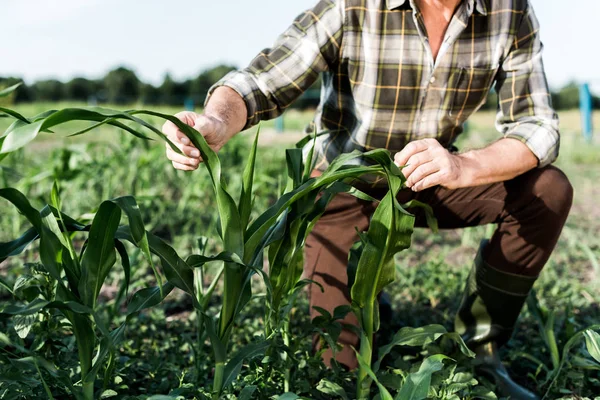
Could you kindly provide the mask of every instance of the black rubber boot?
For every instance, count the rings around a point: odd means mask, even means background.
[[[496,394],[506,397],[512,400],[539,400],[540,398],[532,392],[526,389],[513,381],[502,363],[498,354],[497,347],[493,341],[485,344],[480,345],[474,349],[476,356],[474,363],[476,373],[486,377],[496,384]]]
[[[460,307],[455,319],[455,329],[463,338],[467,344],[477,354],[475,362],[476,371],[495,381],[497,394],[515,400],[522,400],[539,399],[536,395],[516,383],[510,378],[497,353],[497,349],[509,340],[515,327],[519,315],[529,293],[537,277],[530,277],[503,272],[487,264],[483,259],[483,250],[487,244],[487,240],[482,242],[473,267],[468,279],[467,286]]]

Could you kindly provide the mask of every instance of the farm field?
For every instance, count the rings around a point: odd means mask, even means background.
[[[212,279],[219,276],[222,262],[209,262],[192,275],[203,296],[195,298],[177,287],[155,306],[142,309],[134,297],[140,290],[154,290],[145,300],[150,303],[164,296],[156,281],[172,281],[164,261],[155,255],[151,266],[140,240],[127,246],[126,261],[119,255],[98,290],[89,319],[97,321],[93,332],[100,350],[92,352],[98,361],[103,348],[106,361],[82,365],[77,335],[59,309],[42,307],[27,314],[11,317],[11,308],[22,306],[40,298],[52,301],[57,283],[41,264],[39,244],[33,243],[23,254],[0,263],[0,399],[79,398],[160,399],[270,399],[349,399],[355,397],[356,375],[337,367],[327,370],[311,351],[311,335],[319,332],[325,345],[333,345],[340,326],[332,314],[311,322],[308,317],[308,305],[300,286],[275,310],[284,317],[273,316],[268,309],[276,302],[260,272],[252,276],[253,296],[226,329],[228,361],[222,391],[215,395],[215,382],[220,376],[215,360],[211,321],[232,291],[221,279],[211,286]],[[94,217],[113,206],[102,201],[130,195],[135,197],[143,226],[155,239],[148,238],[151,247],[160,241],[168,244],[182,257],[192,254],[214,256],[227,249],[219,235],[222,226],[209,172],[203,167],[192,174],[174,170],[166,159],[162,140],[147,142],[105,125],[73,139],[65,136],[90,124],[74,122],[51,129],[0,162],[0,188],[16,188],[38,209],[49,203],[83,224],[94,224]],[[579,132],[579,112],[560,112],[562,135],[561,155],[556,165],[565,171],[575,189],[574,205],[559,244],[535,288],[536,296],[531,298],[520,319],[520,329],[502,352],[508,369],[518,382],[550,399],[600,399],[600,349],[595,355],[593,329],[585,335],[577,333],[600,322],[600,179],[600,134],[592,144],[584,142]],[[493,225],[434,234],[426,229],[415,229],[411,247],[395,257],[396,281],[384,289],[391,300],[393,316],[382,320],[376,343],[403,343],[390,349],[377,375],[380,385],[400,399],[496,399],[492,383],[474,375],[468,354],[449,333],[471,263],[480,241],[491,234]],[[251,221],[276,203],[287,183],[285,150],[303,137],[302,130],[312,117],[311,112],[295,112],[285,116],[286,133],[276,134],[273,121],[262,125],[253,182],[254,201],[249,216]],[[244,167],[250,155],[255,129],[236,138],[219,153],[227,189],[237,199],[245,183]],[[492,112],[475,114],[457,145],[462,149],[481,146],[497,137]],[[20,237],[32,224],[7,201],[0,198],[0,244]],[[439,368],[429,373],[422,397],[415,391],[408,398],[404,389],[417,375],[423,361],[444,354],[451,359],[437,361]],[[27,117],[48,110],[83,104],[40,104],[13,107]],[[60,237],[72,241],[72,252],[87,254],[86,231]],[[402,341],[396,332],[421,335],[422,341]],[[99,365],[91,382],[81,376],[90,365]],[[377,384],[372,384],[371,395],[385,398]],[[158,128],[163,123],[156,117],[143,118]],[[0,133],[9,126],[9,118],[0,118]],[[167,115],[179,111],[173,108],[156,108]],[[125,210],[120,224],[132,224]],[[85,314],[68,309],[75,320]],[[600,112],[594,115],[596,126],[600,128]],[[52,191],[55,179],[59,190]]]

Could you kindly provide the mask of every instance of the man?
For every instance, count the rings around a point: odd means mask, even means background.
[[[407,188],[398,195],[402,203],[415,198],[430,205],[443,230],[492,223],[498,224],[495,234],[480,247],[456,320],[456,329],[476,352],[478,369],[495,379],[501,393],[515,399],[533,399],[537,396],[510,380],[497,355],[497,348],[509,339],[527,295],[554,248],[570,208],[574,191],[564,173],[549,165],[557,158],[559,145],[558,119],[552,108],[542,63],[537,21],[528,0],[322,0],[312,9],[300,15],[272,48],[263,50],[246,69],[231,73],[212,88],[203,114],[179,113],[179,118],[198,129],[216,151],[238,132],[280,114],[322,74],[323,82],[321,101],[315,120],[317,131],[332,131],[317,140],[315,176],[338,155],[355,149],[389,148],[407,179]],[[324,294],[316,287],[310,291],[310,303],[330,310],[349,301],[346,268],[348,250],[357,239],[355,228],[366,231],[375,205],[344,194],[334,199],[306,243],[306,274],[326,288]],[[482,149],[457,153],[452,145],[467,118],[485,102],[488,92],[494,85],[499,99],[496,125],[503,137]],[[176,169],[195,170],[201,161],[198,150],[170,123],[163,129],[187,156],[178,155],[167,147],[167,155]],[[349,345],[357,345],[358,338],[348,330],[339,337],[345,347],[335,358],[353,369],[357,362]],[[383,183],[374,181],[367,190],[376,193]],[[424,216],[416,212],[416,226],[425,226]],[[350,314],[344,322],[356,324],[356,318]]]

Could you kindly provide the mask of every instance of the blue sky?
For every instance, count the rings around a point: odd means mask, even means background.
[[[28,81],[47,78],[69,79],[74,76],[99,77],[114,66],[125,65],[134,69],[142,79],[155,83],[161,82],[166,72],[178,79],[193,77],[203,68],[223,62],[241,66],[247,64],[259,50],[269,46],[301,11],[312,6],[317,0],[256,0],[252,1],[232,0],[149,0],[143,1],[121,0],[2,0],[0,76],[14,75],[23,77]],[[600,2],[596,0],[531,0],[542,26],[541,35],[546,48],[544,57],[550,86],[558,87],[571,80],[596,80],[600,87],[600,56],[597,48]]]

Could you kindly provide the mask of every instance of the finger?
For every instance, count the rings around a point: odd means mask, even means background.
[[[167,151],[167,158],[172,161],[180,164],[185,165],[196,168],[199,164],[200,164],[201,160],[200,158],[191,158],[187,157],[184,155],[179,154],[172,150],[173,149],[168,148]]]
[[[406,165],[410,157],[420,152],[427,150],[429,143],[426,138],[422,140],[419,140],[408,143],[401,151],[395,154],[394,161],[397,166],[401,167]]]
[[[174,168],[185,171],[193,171],[197,169],[197,167],[190,166],[183,164],[178,163],[174,161],[172,163]]]
[[[200,158],[200,151],[195,147],[193,145],[187,146],[180,143],[174,142],[174,144],[182,153],[188,157],[193,158]],[[164,143],[167,149],[171,149],[171,147],[168,143]]]
[[[407,160],[406,165],[402,170],[402,172],[407,180],[417,168],[424,164],[431,162],[434,158],[429,149],[426,150],[413,155]]]
[[[407,179],[406,184],[407,187],[412,188],[417,182],[421,181],[426,177],[439,171],[441,167],[435,162],[431,161],[426,163],[422,164],[415,169]]]
[[[185,145],[189,145],[190,143],[189,139],[184,133],[179,130],[175,124],[170,121],[166,121],[163,126],[162,130],[164,134],[170,138],[174,142],[179,142]],[[183,111],[173,115],[184,123],[190,126],[193,126],[197,117],[197,114],[192,112],[187,111]]]
[[[434,186],[440,185],[443,177],[443,174],[439,171],[429,175],[414,184],[411,188],[414,192],[419,192],[425,190]]]

